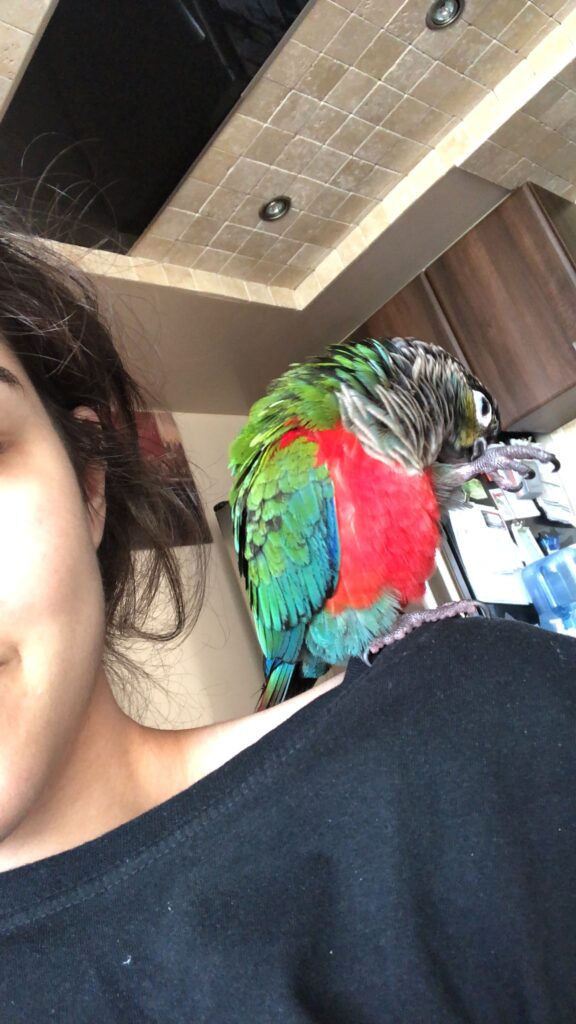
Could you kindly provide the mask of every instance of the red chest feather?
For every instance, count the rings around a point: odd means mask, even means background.
[[[439,541],[439,511],[429,473],[409,475],[401,468],[393,469],[366,454],[355,435],[339,426],[331,430],[318,431],[297,429],[284,436],[282,447],[298,437],[305,436],[318,445],[317,464],[326,464],[333,482],[341,552],[340,575],[335,593],[326,603],[326,609],[335,614],[349,607],[360,608],[369,606],[388,588],[398,591],[403,604],[419,599],[424,591],[424,584],[434,570],[435,551]]]

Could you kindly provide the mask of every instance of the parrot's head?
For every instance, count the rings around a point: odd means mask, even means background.
[[[485,451],[488,445],[497,438],[501,427],[497,404],[485,386],[471,372],[465,371],[460,381],[454,419],[449,434],[445,439],[440,456],[441,461],[468,461],[480,457]]]

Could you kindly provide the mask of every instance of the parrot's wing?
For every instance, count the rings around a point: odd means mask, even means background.
[[[317,444],[304,438],[299,438],[282,448],[275,446],[263,454],[236,492],[233,510],[234,537],[240,570],[245,579],[259,641],[266,658],[295,663],[298,659],[308,622],[333,592],[338,580],[340,553],[333,485],[326,466],[315,464]]]

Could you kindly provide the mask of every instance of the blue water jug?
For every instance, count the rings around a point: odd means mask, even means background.
[[[521,570],[523,581],[538,614],[540,624],[543,628],[553,631],[567,633],[576,636],[576,546],[572,545],[549,555],[527,566]]]

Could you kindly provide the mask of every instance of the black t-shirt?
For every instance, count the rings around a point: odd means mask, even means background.
[[[341,685],[322,695],[193,786],[125,824],[78,847],[0,875],[0,1019],[3,1024],[178,1024],[576,1024],[576,641],[526,624],[477,618],[427,624],[380,653],[371,669],[353,660]]]

